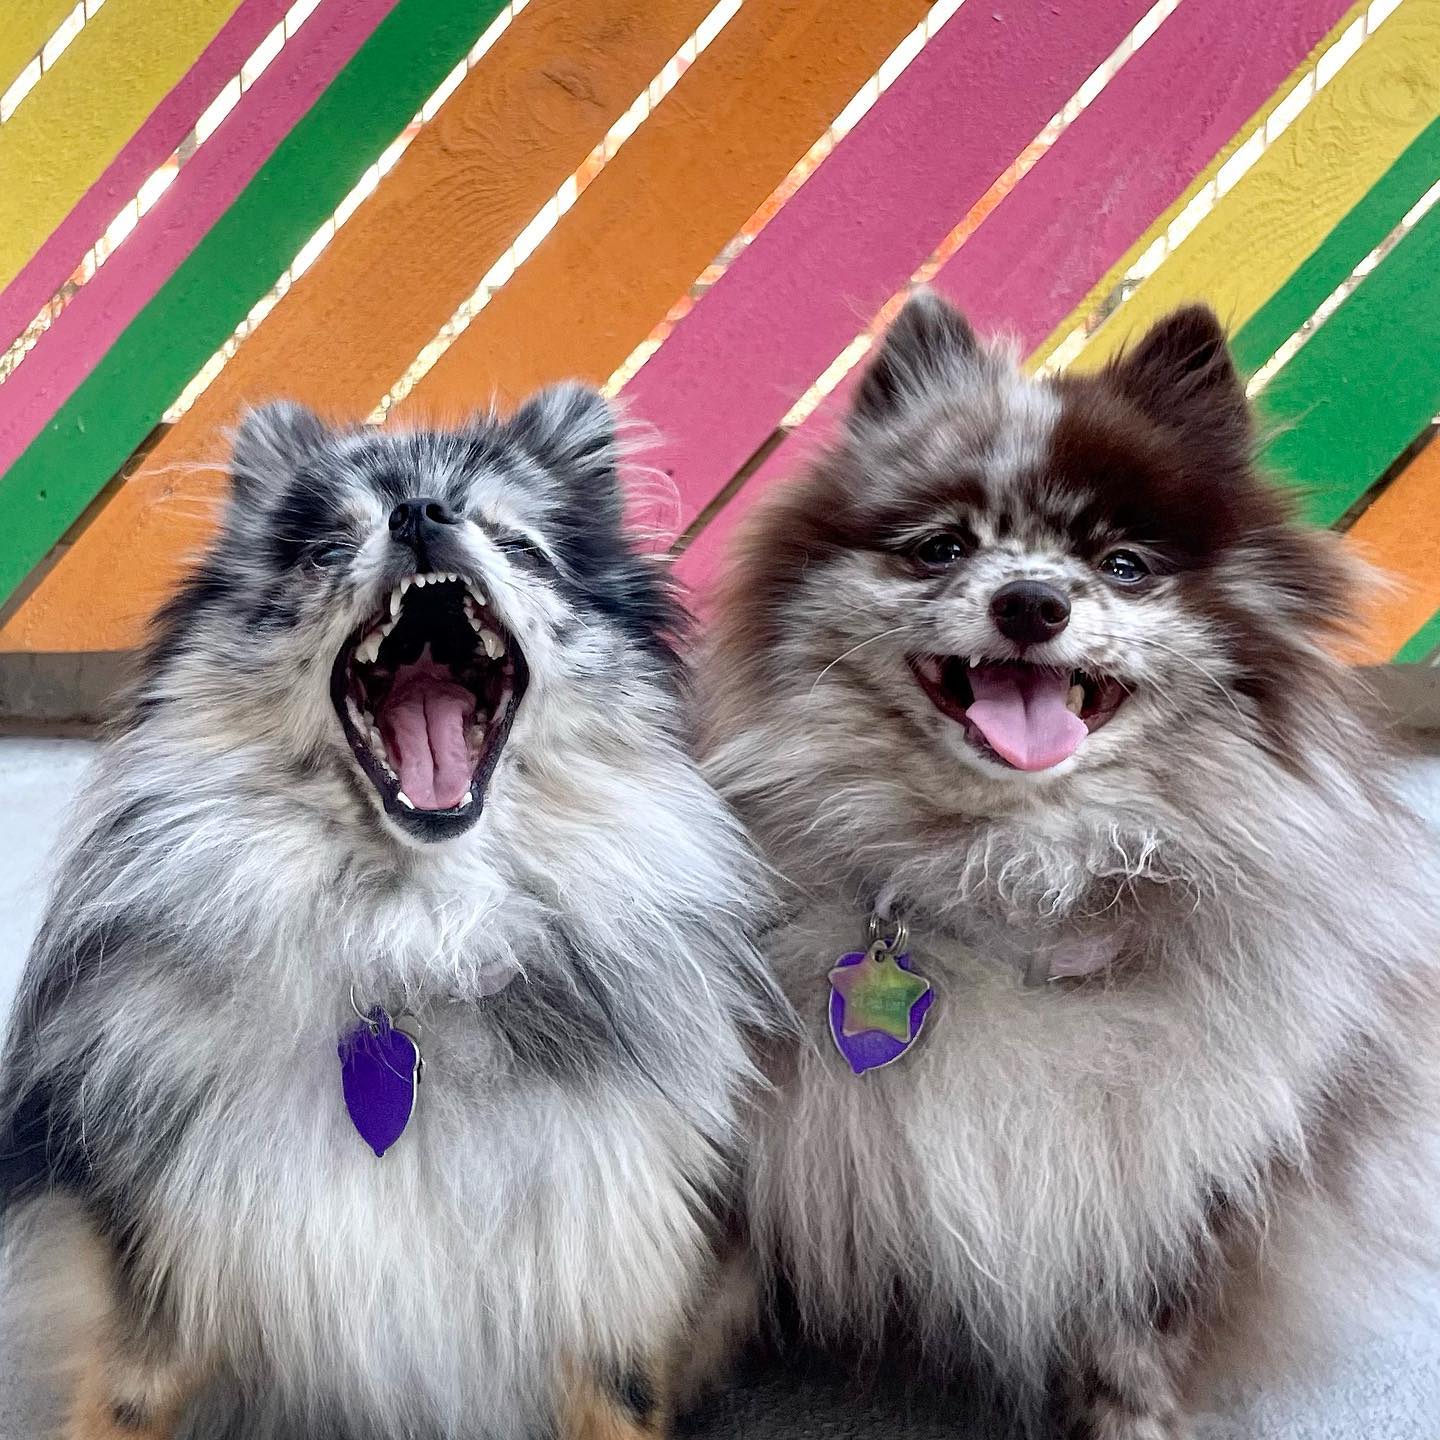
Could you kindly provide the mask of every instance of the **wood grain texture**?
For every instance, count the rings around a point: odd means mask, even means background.
[[[0,555],[0,592],[8,595],[151,430],[165,408],[253,306],[368,165],[397,134],[494,16],[499,0],[400,0],[362,48],[276,149],[271,158],[20,459],[0,481],[0,509],[13,518],[7,547]],[[46,648],[23,640],[28,626],[16,616],[0,636],[0,648]],[[84,626],[55,649],[93,648]],[[33,616],[45,614],[43,582],[25,607]],[[344,0],[347,15],[358,0]]]
[[[1234,330],[1242,328],[1440,112],[1440,0],[1405,0],[1365,43],[1171,255],[1101,327],[1074,362],[1081,369],[1097,367],[1177,303],[1207,299]]]
[[[671,93],[582,195],[574,207],[419,384],[399,413],[409,417],[453,412],[493,392],[511,402],[543,383],[572,374],[601,383],[619,366],[770,194],[846,103],[927,10],[926,0],[772,0],[743,7]]]
[[[1391,578],[1395,588],[1370,606],[1363,642],[1356,659],[1361,663],[1380,663],[1397,654],[1440,613],[1440,443],[1430,443],[1359,516],[1347,534],[1359,553]],[[1440,645],[1440,636],[1424,653]]]
[[[1283,477],[1302,487],[1306,515],[1320,525],[1335,524],[1440,411],[1440,285],[1440,208],[1430,210],[1272,380],[1261,396],[1260,412],[1281,428],[1264,450],[1264,461]]]
[[[1440,121],[1434,120],[1340,222],[1273,297],[1231,338],[1232,349],[1238,364],[1249,374],[1259,369],[1313,314],[1358,265],[1397,226],[1408,211],[1440,177]]]
[[[75,5],[75,0],[4,0],[4,23],[0,27],[0,94],[4,93],[27,65],[40,51]]]
[[[244,0],[189,70],[155,108],[99,178],[95,181],[0,295],[0,349],[9,345],[29,324],[78,267],[85,254],[150,175],[171,156],[211,102],[269,32],[284,16],[288,0]]]
[[[253,180],[279,144],[392,7],[394,0],[328,0],[277,56],[112,257],[80,291],[39,340],[23,364],[6,380],[0,416],[0,471],[8,469],[111,348],[125,329],[154,297],[235,198]],[[336,135],[332,148],[343,156],[348,141]]]
[[[73,41],[59,61],[0,130],[0,192],[6,199],[0,210],[0,285],[8,284],[60,220],[93,183],[158,102],[177,83],[236,8],[240,0],[109,0]]]
[[[91,633],[97,612],[109,616],[107,643],[132,643],[146,607],[173,584],[184,561],[208,537],[212,505],[225,483],[219,468],[201,469],[224,454],[225,432],[243,405],[281,394],[351,418],[368,412],[557,187],[576,167],[709,10],[706,0],[610,0],[578,10],[560,0],[537,0],[522,13],[413,142],[391,174],[237,352],[233,359],[50,572],[43,585],[48,634],[59,624],[79,635]]]
[[[662,433],[651,461],[674,480],[687,521],[705,506],[771,435],[788,408],[888,297],[898,289],[1135,23],[1146,7],[1135,0],[1075,0],[1060,7],[1045,0],[1018,0],[1003,7],[965,5],[956,13],[687,316],[625,390],[634,412]]]
[[[1223,159],[1272,96],[1328,37],[1348,0],[1238,0],[1227,7],[1183,4],[1138,51],[939,271],[931,284],[966,311],[982,331],[1012,333],[1027,352],[1039,344],[1115,262],[1189,186],[1194,174]],[[853,388],[845,383],[764,461],[745,486],[691,543],[678,570],[697,597],[706,591],[736,524],[766,485],[796,472],[829,434]],[[1136,164],[1137,136],[1144,136],[1144,164]]]

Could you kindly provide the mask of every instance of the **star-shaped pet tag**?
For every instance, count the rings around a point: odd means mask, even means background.
[[[856,1075],[892,1063],[907,1051],[918,1038],[934,996],[930,982],[914,972],[908,953],[897,954],[882,940],[877,940],[867,951],[844,954],[828,975],[831,988],[828,1019],[835,1044]]]

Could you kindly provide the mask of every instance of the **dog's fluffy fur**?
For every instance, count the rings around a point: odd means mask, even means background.
[[[176,1395],[212,1376],[258,1434],[515,1438],[586,1428],[594,1394],[615,1401],[614,1435],[649,1424],[665,1346],[686,1317],[709,1250],[707,1206],[724,1180],[747,1063],[742,1031],[771,1011],[749,930],[763,911],[763,879],[737,825],[687,757],[669,591],[622,536],[614,419],[599,396],[572,385],[541,394],[511,419],[410,435],[331,429],[297,406],[270,406],[246,418],[235,441],[232,498],[217,543],[158,621],[134,695],[74,808],[72,837],[28,968],[8,1048],[4,1176],[15,1243],[72,1235],[78,1215],[114,1254],[100,1401],[120,1429],[162,1428]],[[408,807],[378,783],[343,727],[334,670],[406,575],[452,571],[485,597],[529,674],[489,784],[442,816]],[[370,1152],[344,1111],[336,1040],[355,1025],[354,1004],[415,1013],[426,1068],[411,1126],[382,1159]],[[413,496],[450,507],[423,560],[388,518]],[[105,1422],[80,1417],[74,1433],[101,1433]]]
[[[1202,308],[1177,312],[1101,373],[1032,381],[943,302],[923,292],[904,309],[863,378],[842,434],[806,476],[769,497],[741,540],[707,670],[709,769],[791,885],[792,915],[771,941],[772,962],[812,1042],[776,1056],[777,1095],[763,1108],[749,1169],[749,1215],[757,1252],[787,1279],[812,1330],[871,1341],[896,1321],[938,1355],[980,1357],[1025,1414],[1060,1403],[1076,1435],[1143,1440],[1186,1434],[1187,1395],[1228,1324],[1250,1318],[1338,1235],[1404,1236],[1416,1218],[1404,1199],[1435,1077],[1437,927],[1431,838],[1394,798],[1391,763],[1332,648],[1350,616],[1351,571],[1334,536],[1302,527],[1282,492],[1254,472],[1252,419],[1217,320]],[[965,659],[1024,660],[1082,674],[1091,731],[1071,757],[1032,774],[1010,767],[958,716],[933,702],[913,668],[952,656],[942,682],[964,692]],[[826,1033],[827,972],[841,953],[861,947],[870,913],[908,921],[915,964],[938,995],[916,1048],[888,1068],[855,1078]],[[991,618],[991,595],[1019,576],[1066,596],[1070,622],[1051,639],[1016,643]]]

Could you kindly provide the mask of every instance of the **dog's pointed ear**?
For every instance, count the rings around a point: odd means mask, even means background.
[[[239,501],[252,503],[285,487],[311,457],[320,451],[331,437],[328,427],[311,410],[293,401],[273,401],[246,411],[234,433],[230,469],[234,494]]]
[[[594,387],[572,381],[553,385],[537,393],[514,414],[509,423],[510,434],[521,447],[567,488],[570,497],[593,508],[593,518],[619,521],[622,508],[619,480],[619,446],[617,436],[617,415],[611,404]]]
[[[1211,307],[1197,304],[1181,308],[1158,320],[1133,347],[1120,355],[1109,367],[1110,377],[1147,416],[1183,434],[1202,430],[1212,441],[1227,434],[1248,451],[1251,441],[1251,419],[1244,383],[1229,351],[1225,329]]]
[[[981,346],[971,326],[960,311],[932,291],[922,288],[913,294],[888,328],[858,387],[852,409],[853,418],[863,423],[883,420],[938,386],[953,382],[981,356]]]

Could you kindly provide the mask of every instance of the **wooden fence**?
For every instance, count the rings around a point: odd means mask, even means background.
[[[1428,445],[1440,398],[1440,104],[1440,0],[947,0],[528,0],[299,0],[0,0],[0,597],[0,651],[40,653],[125,650],[212,523],[226,428],[243,404],[287,394],[337,415],[399,425],[517,396],[543,381],[578,374],[617,391],[656,437],[647,457],[679,490],[678,570],[701,596],[737,516],[827,433],[870,338],[911,282],[925,278],[988,329],[1015,332],[1036,365],[1096,365],[1168,306],[1202,296],[1219,308],[1273,428],[1266,459],[1321,523],[1339,526],[1398,582],[1369,619],[1361,659],[1430,661],[1440,649],[1440,444]]]

